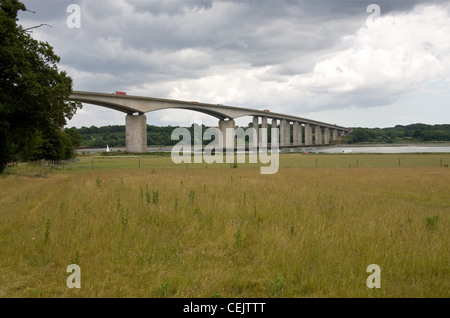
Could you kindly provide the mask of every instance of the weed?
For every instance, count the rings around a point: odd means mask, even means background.
[[[169,294],[169,283],[167,282],[163,282],[156,290],[155,295],[156,293],[156,297],[163,298],[167,297]]]
[[[439,219],[439,215],[434,215],[430,217],[428,217],[427,216],[426,221],[427,227],[430,231],[431,230],[435,229],[437,227],[437,223]]]
[[[47,219],[45,226],[44,237],[44,242],[47,242],[48,241],[50,237],[50,233],[51,223],[50,219]]]
[[[79,264],[79,252],[78,249],[75,253],[75,259],[71,260],[71,264]]]
[[[195,190],[191,189],[189,192],[189,197],[190,201],[193,205],[194,202],[195,196]]]
[[[98,177],[97,176],[96,183],[97,187],[101,187],[102,185],[102,180]]]
[[[265,292],[267,297],[272,298],[280,298],[284,290],[285,285],[282,277],[279,273],[274,281],[267,279],[265,281]]]
[[[129,212],[128,208],[127,208],[125,213],[123,209],[121,209],[120,216],[120,220],[122,225],[122,229],[124,229],[128,226],[128,222]]]
[[[240,248],[242,245],[242,235],[240,229],[239,229],[233,234],[234,240],[234,247],[236,248]]]
[[[152,202],[154,204],[158,204],[159,198],[159,191],[157,190],[155,191],[153,191],[153,195]]]
[[[62,214],[64,211],[64,202],[61,202],[59,209],[60,214]]]

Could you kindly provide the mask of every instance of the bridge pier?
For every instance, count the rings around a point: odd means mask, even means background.
[[[261,131],[259,136],[260,138],[260,147],[265,148],[267,148],[268,144],[268,118],[266,117],[262,117]]]
[[[233,120],[219,120],[218,127],[219,125],[219,129],[222,133],[223,137],[222,143],[218,146],[223,148],[224,149],[233,149],[234,151],[235,145],[235,121]],[[232,129],[227,129],[230,128]]]
[[[139,115],[128,114],[126,117],[126,152],[135,152],[139,153],[143,152],[147,152],[147,126],[146,117],[143,113],[139,113]]]
[[[321,145],[322,143],[322,133],[321,129],[322,130],[320,126],[316,126],[315,129],[315,144],[317,145]]]
[[[254,116],[253,119],[253,145],[250,145],[253,149],[255,152],[258,148],[259,142],[259,118],[256,116]]]
[[[325,128],[324,129],[324,144],[328,145],[330,142],[330,129],[331,128],[327,127]]]
[[[312,129],[311,125],[307,123],[306,125],[305,123],[305,145],[312,145]]]
[[[291,142],[290,141],[291,138],[290,137],[291,128],[290,121],[289,121],[285,119],[281,119],[280,122],[280,146],[290,146]]]

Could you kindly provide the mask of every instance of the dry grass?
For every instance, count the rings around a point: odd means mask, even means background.
[[[387,167],[361,167],[364,160],[380,163],[382,157],[360,157],[359,168],[349,167],[348,162],[314,168],[316,158],[283,155],[280,171],[274,175],[260,175],[257,167],[244,164],[233,170],[227,165],[219,166],[172,167],[169,158],[143,158],[142,168],[126,168],[128,161],[135,163],[136,158],[118,158],[105,169],[90,170],[81,162],[60,171],[49,172],[46,178],[34,178],[11,174],[0,178],[0,297],[311,297],[450,297],[449,256],[450,169],[438,167],[437,157],[449,161],[449,155],[430,156],[404,155],[401,160],[421,163],[410,167],[399,168],[389,162],[398,158],[386,156]],[[381,288],[373,291],[366,286],[367,266],[374,263],[381,267]],[[66,267],[75,261],[81,268],[81,289],[68,289]],[[322,164],[334,156],[317,156]],[[356,157],[345,157],[353,162]],[[122,168],[113,169],[115,163]]]

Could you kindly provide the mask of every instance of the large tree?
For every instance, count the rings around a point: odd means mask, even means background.
[[[67,145],[70,140],[61,129],[66,124],[66,120],[72,118],[78,108],[81,108],[81,103],[67,101],[72,91],[72,79],[63,71],[58,70],[57,64],[60,60],[48,43],[35,40],[30,36],[30,31],[18,24],[18,12],[27,10],[24,4],[17,0],[0,0],[0,173],[4,168],[5,164],[10,160],[17,160],[48,159],[55,160],[64,159],[68,156]]]

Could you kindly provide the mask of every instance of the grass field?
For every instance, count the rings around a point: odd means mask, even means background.
[[[86,156],[62,167],[41,169],[38,164],[9,168],[0,178],[0,297],[406,297],[450,297],[449,235],[450,221],[450,154],[344,155],[310,155],[286,154],[280,156],[280,170],[274,175],[260,175],[258,165],[240,164],[234,168],[227,164],[206,164],[174,165],[168,155],[114,157]],[[81,271],[81,288],[67,288],[66,281],[70,274],[66,271],[68,264],[79,264]],[[368,288],[366,267],[371,264],[379,264],[381,288]]]

